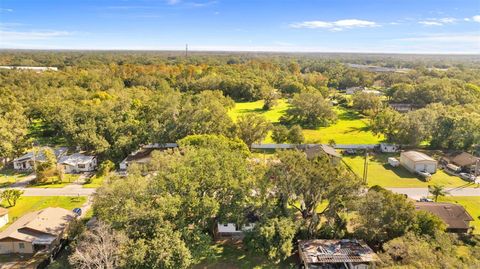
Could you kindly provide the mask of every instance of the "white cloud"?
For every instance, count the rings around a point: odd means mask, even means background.
[[[475,15],[477,16],[473,16],[472,19],[473,21],[478,22],[480,23],[480,15]]]
[[[3,41],[7,41],[30,40],[41,40],[48,39],[65,36],[71,35],[71,33],[66,31],[20,31],[4,30],[0,29],[0,36]]]
[[[300,28],[317,29],[319,28],[328,29],[332,31],[340,31],[346,29],[358,28],[369,27],[374,27],[379,26],[377,23],[370,21],[355,19],[345,19],[331,22],[321,21],[305,21],[303,22],[290,24],[290,28]]]
[[[446,24],[451,24],[456,22],[458,20],[454,18],[434,18],[432,19],[428,19],[421,21],[419,21],[419,23],[427,26],[442,26]]]
[[[0,8],[0,12],[13,12],[13,9],[7,8]]]
[[[173,5],[177,4],[181,2],[181,0],[166,0],[167,4],[172,5]]]

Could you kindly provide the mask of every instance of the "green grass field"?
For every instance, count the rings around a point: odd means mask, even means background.
[[[369,157],[368,174],[367,182],[369,186],[378,185],[384,187],[426,187],[429,185],[437,184],[449,187],[456,187],[469,184],[467,182],[456,176],[451,176],[440,170],[439,170],[434,174],[429,182],[426,182],[417,177],[401,166],[394,168],[387,163],[387,158],[393,155],[381,154],[377,154]],[[364,157],[362,156],[345,156],[343,160],[360,178],[363,174]]]
[[[12,184],[23,179],[24,178],[30,174],[28,173],[19,173],[11,169],[3,169],[1,170],[0,171],[0,188],[7,187]]]
[[[216,244],[211,247],[214,252],[214,257],[210,257],[192,268],[197,269],[265,269],[270,269],[297,268],[294,263],[285,262],[280,264],[276,264],[269,262],[266,258],[249,253],[242,248],[241,245],[226,244]]]
[[[480,197],[468,196],[458,196],[454,197],[450,196],[445,196],[447,197],[439,197],[439,202],[446,202],[457,203],[461,205],[467,210],[474,220],[474,221],[470,223],[475,227],[474,232],[476,234],[480,234]]]
[[[79,178],[79,175],[68,174],[64,174],[64,179],[60,182],[56,183],[57,177],[52,177],[50,178],[45,182],[30,185],[29,187],[34,188],[62,188],[70,184],[75,181]]]
[[[98,177],[95,174],[91,180],[91,182],[90,183],[86,183],[81,186],[84,188],[96,188],[101,187],[105,179],[106,178],[102,176]]]
[[[338,121],[330,126],[326,127],[320,127],[316,129],[304,129],[305,143],[327,143],[331,140],[334,140],[336,144],[376,144],[382,141],[383,137],[375,136],[372,132],[368,130],[368,124],[367,120],[356,112],[340,107],[335,107],[335,110],[338,116]],[[266,111],[262,109],[264,101],[236,103],[235,108],[230,111],[229,115],[235,120],[241,115],[249,113],[256,113],[264,116],[273,123],[278,123],[281,116],[284,115],[289,106],[286,100],[282,99],[273,109]],[[265,140],[264,143],[273,143],[269,135]]]
[[[0,230],[4,230],[8,225],[12,223],[20,217],[27,213],[34,211],[43,209],[49,207],[59,207],[71,210],[72,208],[80,207],[87,201],[87,197],[77,197],[55,196],[48,196],[50,197],[42,196],[22,196],[17,202],[15,206],[8,208],[9,220],[9,224],[1,228]],[[4,207],[8,206],[7,202],[2,202],[0,205]]]

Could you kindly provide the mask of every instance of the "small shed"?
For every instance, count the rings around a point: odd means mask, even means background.
[[[432,174],[436,172],[437,168],[437,161],[425,154],[420,152],[414,151],[407,151],[401,153],[400,158],[400,164],[412,173],[425,172]]]
[[[388,159],[388,163],[393,167],[398,167],[400,164],[399,160],[397,160],[397,159],[393,157],[389,157]]]
[[[394,153],[398,151],[399,147],[397,145],[393,144],[382,143],[381,142],[380,147],[381,152],[386,153]]]

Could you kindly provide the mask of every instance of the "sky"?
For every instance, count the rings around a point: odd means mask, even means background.
[[[188,42],[190,50],[236,51],[334,52],[423,53],[466,54],[480,54],[480,0],[256,0],[55,0],[0,0],[0,48],[19,49],[51,49],[152,50],[183,50]]]

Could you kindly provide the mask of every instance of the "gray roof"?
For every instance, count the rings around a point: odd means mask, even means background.
[[[308,159],[313,158],[319,155],[321,151],[322,152],[323,152],[331,157],[342,158],[342,156],[332,147],[328,145],[322,144],[318,145],[316,145],[308,147],[305,150],[305,152],[307,156]]]
[[[406,151],[408,152],[403,152],[400,154],[411,160],[416,162],[417,161],[432,161],[436,162],[434,159],[427,155],[423,153],[415,151]]]
[[[95,157],[96,156],[90,156],[84,155],[80,153],[76,153],[71,155],[61,157],[58,161],[58,163],[62,164],[73,165],[82,164],[86,164],[92,161]]]
[[[44,150],[49,150],[47,149],[53,150],[55,157],[58,158],[62,156],[67,153],[68,149],[67,147],[61,147],[54,149],[53,149],[49,147],[43,147],[36,151],[35,158],[36,161],[45,161]],[[21,161],[26,161],[34,158],[34,153],[31,151],[19,157],[12,160],[16,162]]]
[[[352,240],[348,239],[337,240],[315,239],[313,240],[302,240],[298,242],[299,250],[299,254],[302,261],[308,264],[320,264],[343,263],[366,263],[380,261],[379,257],[376,254],[370,247],[363,242],[355,239]]]

